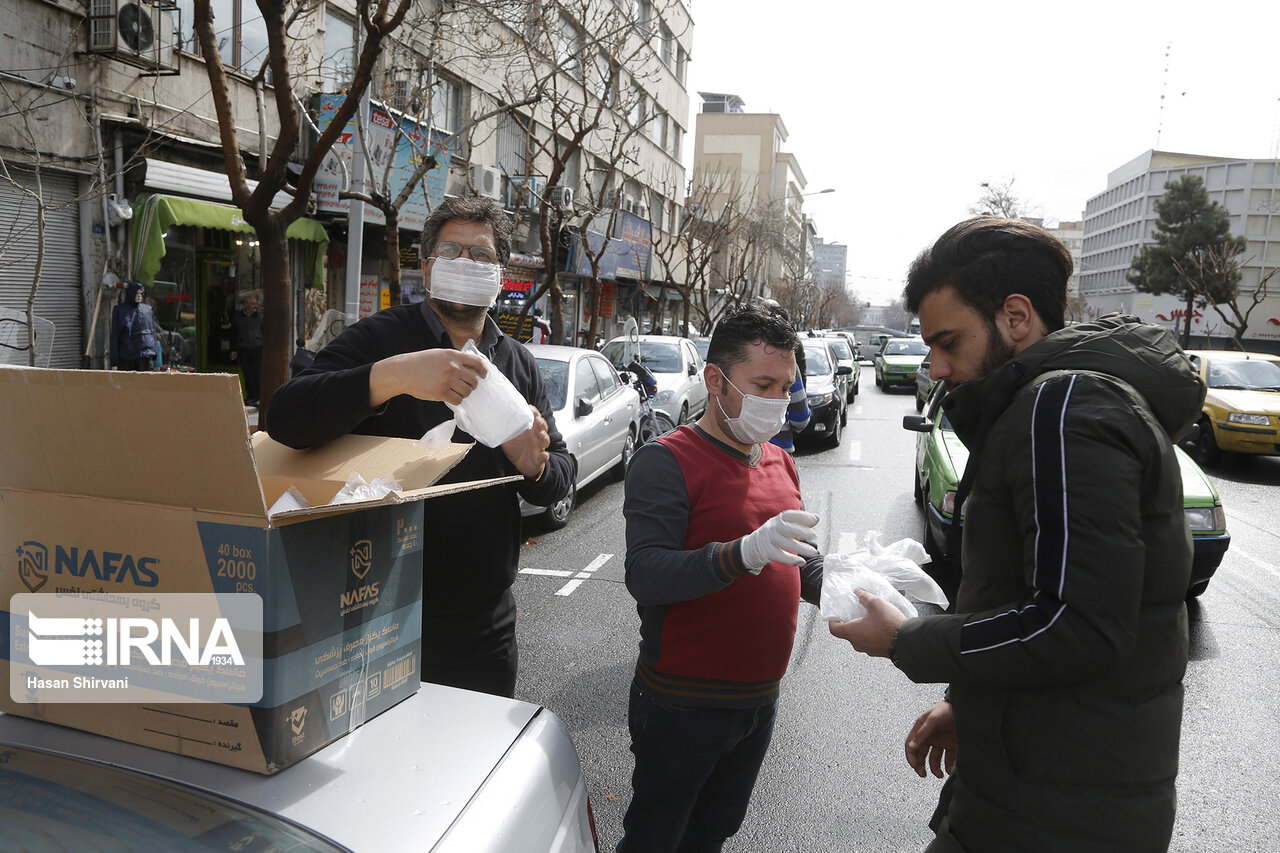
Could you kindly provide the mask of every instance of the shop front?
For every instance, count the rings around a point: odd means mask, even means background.
[[[532,336],[534,315],[532,305],[525,315],[525,307],[537,288],[538,280],[545,265],[541,257],[513,252],[503,272],[503,282],[497,305],[496,321],[504,333],[523,342],[529,341]]]
[[[572,234],[565,270],[578,291],[573,313],[569,313],[570,300],[566,298],[566,329],[577,328],[580,342],[590,325],[593,314],[597,319],[598,338],[606,341],[622,333],[627,320],[634,316],[642,329],[647,328],[642,315],[645,303],[637,296],[645,291],[642,282],[648,278],[651,256],[651,226],[648,221],[627,212],[617,211],[615,218],[613,236],[606,238],[603,234],[589,230],[585,245],[578,232]],[[599,300],[593,299],[593,258],[600,277]],[[566,296],[572,288],[566,287]]]
[[[131,238],[132,276],[147,286],[147,298],[154,310],[164,368],[174,370],[208,372],[239,372],[230,356],[234,343],[231,336],[231,318],[247,295],[257,295],[263,312],[290,311],[291,325],[298,329],[297,314],[306,302],[306,291],[324,288],[324,259],[329,237],[320,223],[303,217],[288,227],[290,275],[294,304],[279,307],[262,301],[261,248],[253,230],[237,207],[203,200],[153,193],[137,200]]]

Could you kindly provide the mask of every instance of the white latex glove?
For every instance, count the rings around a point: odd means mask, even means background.
[[[758,575],[767,564],[774,561],[795,565],[801,565],[807,557],[817,556],[818,551],[805,540],[815,538],[813,530],[819,520],[818,516],[802,510],[785,510],[767,521],[756,530],[742,538],[741,554],[743,562],[751,573]]]

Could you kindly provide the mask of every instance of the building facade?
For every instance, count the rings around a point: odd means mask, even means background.
[[[1161,324],[1180,334],[1187,306],[1176,294],[1155,295],[1136,291],[1125,277],[1142,245],[1150,243],[1159,220],[1154,205],[1168,183],[1190,173],[1202,177],[1211,200],[1224,207],[1230,216],[1232,234],[1246,236],[1249,244],[1244,254],[1240,290],[1245,301],[1257,290],[1262,277],[1280,265],[1280,161],[1236,159],[1155,151],[1148,151],[1108,174],[1107,189],[1088,200],[1084,214],[1082,253],[1078,264],[1079,296],[1087,302],[1087,312],[1091,317],[1117,310],[1136,314],[1148,322]],[[1280,353],[1280,284],[1272,284],[1269,294],[1251,315],[1244,341],[1245,348]],[[1219,348],[1228,345],[1233,333],[1211,306],[1192,308],[1191,343]]]
[[[587,308],[620,327],[626,316],[645,307],[643,282],[655,276],[647,246],[654,230],[674,228],[685,182],[681,158],[690,110],[684,84],[694,28],[682,0],[583,0],[549,9],[533,4],[462,7],[430,0],[418,4],[383,49],[374,71],[360,133],[349,123],[310,189],[307,212],[290,230],[291,305],[263,305],[265,311],[288,311],[294,336],[325,338],[362,313],[424,297],[418,239],[426,213],[446,195],[481,194],[500,200],[516,219],[516,243],[504,296],[517,307],[529,298],[550,264],[562,272],[564,329],[578,330]],[[0,269],[0,309],[23,310],[41,264],[34,314],[55,324],[49,366],[103,365],[107,319],[125,280],[143,280],[155,310],[166,368],[231,371],[230,317],[246,294],[262,292],[260,251],[254,233],[232,203],[224,149],[231,137],[250,180],[258,176],[282,131],[267,59],[266,29],[258,7],[246,0],[214,0],[215,28],[235,122],[234,137],[220,130],[209,78],[194,31],[194,0],[95,0],[88,18],[80,1],[19,0],[11,39],[3,58],[4,112],[19,119],[0,123],[0,154],[12,180],[0,180],[0,227],[7,261]],[[301,141],[290,157],[293,176],[333,114],[353,76],[360,39],[359,8],[349,0],[310,5],[289,27],[293,102],[303,111]],[[381,211],[338,196],[358,184],[364,166],[367,185],[395,196],[412,186],[399,212],[398,251],[391,256]],[[539,237],[542,218],[553,219],[554,249],[548,258]],[[415,167],[429,156],[436,165],[415,182]],[[400,293],[389,289],[392,268],[399,269]],[[604,30],[623,34],[610,42],[598,36]]]
[[[694,193],[707,209],[738,217],[737,234],[715,266],[714,286],[746,299],[770,296],[775,287],[808,275],[809,267],[803,199],[806,181],[796,156],[782,149],[789,135],[781,116],[774,113],[750,113],[738,95],[702,92],[703,107],[696,117],[693,168]]]

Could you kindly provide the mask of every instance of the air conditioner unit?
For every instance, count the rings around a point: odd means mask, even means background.
[[[175,39],[173,11],[176,7],[172,2],[136,2],[132,0],[91,0],[89,23],[89,52],[107,55],[126,63],[151,70],[178,71],[178,60]]]
[[[542,178],[535,176],[513,175],[507,179],[507,189],[506,208],[513,210],[517,209],[517,199],[522,204],[520,209],[531,210],[538,210],[541,204],[544,187]]]
[[[479,163],[470,165],[470,180],[478,195],[495,200],[502,200],[502,174],[498,168]]]
[[[573,207],[574,203],[574,191],[572,187],[562,186],[549,187],[547,192],[549,203],[559,209],[569,209]]]

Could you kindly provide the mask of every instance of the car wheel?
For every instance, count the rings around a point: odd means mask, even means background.
[[[848,418],[848,406],[846,401],[846,404],[842,406],[840,413],[839,421],[841,426],[846,426]]]
[[[677,425],[681,425],[689,423],[689,409],[687,401],[682,404],[677,423]]]
[[[614,469],[615,478],[620,481],[624,481],[634,453],[636,445],[636,440],[634,431],[629,429],[625,438],[621,454],[621,458]]]
[[[860,375],[859,378],[854,380],[850,397],[850,403],[856,397],[859,391]]]
[[[878,370],[875,373],[875,383],[877,387],[883,388],[883,385],[881,375]]]
[[[1216,441],[1211,421],[1207,418],[1202,418],[1199,423],[1200,427],[1200,434],[1196,444],[1196,450],[1201,464],[1212,465],[1221,461],[1223,454]]]
[[[916,410],[919,414],[923,411],[925,400],[921,397],[917,390],[915,403],[916,405]]]
[[[565,497],[548,507],[545,513],[546,524],[551,530],[557,530],[566,526],[570,515],[576,503],[576,494],[577,488],[575,482],[570,488]]]
[[[924,506],[923,501],[924,490],[918,472],[916,472],[916,476],[913,477],[913,494],[916,504],[922,507]]]
[[[842,434],[843,417],[838,414],[832,420],[832,425],[827,436],[827,442],[830,447],[834,448],[840,445]]]

